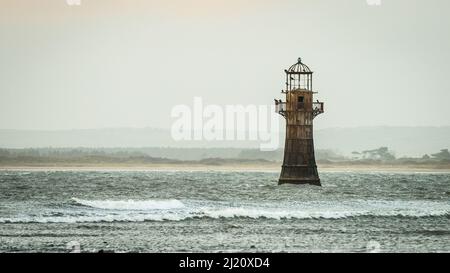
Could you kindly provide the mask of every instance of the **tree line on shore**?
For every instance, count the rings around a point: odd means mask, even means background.
[[[187,148],[107,148],[27,148],[25,149],[0,149],[0,164],[31,164],[35,163],[46,164],[63,164],[104,163],[153,164],[197,164],[216,165],[246,163],[259,163],[282,162],[283,150],[267,151],[261,151],[258,149],[233,149],[229,150],[220,148],[214,149]],[[377,149],[352,152],[351,156],[344,156],[332,150],[316,150],[316,158],[319,164],[330,164],[334,163],[349,164],[450,164],[450,153],[448,149],[443,149],[436,153],[427,154],[420,157],[404,157],[396,158],[395,154],[386,147],[381,147]],[[180,153],[192,153],[197,153],[189,159],[176,157]]]

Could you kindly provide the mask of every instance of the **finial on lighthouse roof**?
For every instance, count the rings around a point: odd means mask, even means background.
[[[306,64],[302,63],[302,58],[299,57],[297,63],[293,64],[289,69],[285,70],[290,73],[312,73],[312,72],[308,66]]]

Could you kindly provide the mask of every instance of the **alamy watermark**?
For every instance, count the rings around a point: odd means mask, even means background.
[[[66,244],[66,249],[71,253],[81,253],[81,246],[80,242],[76,241],[71,241]]]
[[[171,132],[172,138],[176,141],[258,141],[261,150],[268,151],[272,151],[278,149],[280,143],[279,139],[280,117],[275,111],[275,106],[265,105],[227,105],[223,106],[215,105],[204,105],[202,98],[194,97],[192,106],[184,105],[177,105],[172,108],[171,116],[176,119],[172,125]]]
[[[72,6],[80,6],[81,4],[81,0],[65,0],[67,5]]]
[[[366,252],[371,253],[380,253],[381,251],[381,244],[377,241],[372,240],[368,242],[366,246]]]
[[[366,3],[370,6],[380,6],[382,4],[382,0],[366,0]]]

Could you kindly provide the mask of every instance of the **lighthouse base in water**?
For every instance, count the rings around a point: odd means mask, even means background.
[[[279,180],[279,185],[284,184],[295,184],[299,185],[306,184],[318,186],[321,186],[321,182],[318,173],[316,165],[312,164],[313,165],[283,165],[281,173]]]
[[[278,185],[287,184],[291,184],[304,185],[308,185],[306,184],[317,186],[321,186],[321,184],[320,179],[316,178],[311,179],[307,179],[289,178],[281,178],[280,177]]]

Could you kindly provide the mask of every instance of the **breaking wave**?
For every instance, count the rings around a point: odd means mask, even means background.
[[[416,201],[367,201],[359,200],[338,202],[324,201],[315,201],[299,203],[283,203],[273,204],[261,203],[236,205],[210,201],[180,201],[175,199],[169,200],[151,200],[143,201],[125,200],[119,201],[103,200],[93,200],[71,199],[81,206],[78,210],[67,208],[57,212],[52,211],[38,215],[23,216],[14,218],[0,218],[0,222],[17,223],[61,223],[118,222],[172,221],[180,221],[188,219],[205,218],[215,219],[224,218],[248,218],[257,219],[261,218],[281,220],[288,219],[339,219],[355,217],[434,217],[450,215],[450,202]]]
[[[76,198],[72,198],[73,201],[80,205],[95,208],[109,210],[161,210],[176,209],[183,208],[184,204],[180,201],[175,199],[169,200],[148,200],[144,201],[126,200],[120,200],[116,201],[110,200],[85,200]]]

